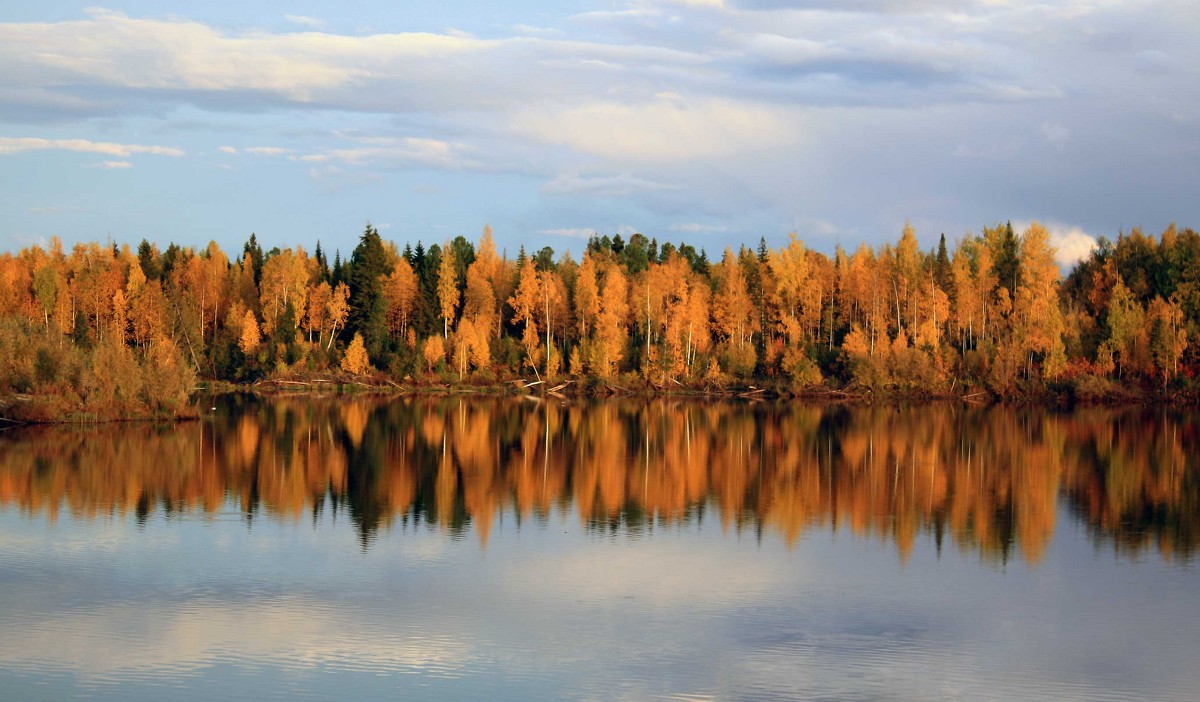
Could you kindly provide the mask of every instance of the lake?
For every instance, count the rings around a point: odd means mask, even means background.
[[[227,395],[201,398],[202,420],[174,425],[17,428],[0,431],[0,698],[5,700],[528,699],[606,700],[937,699],[1196,699],[1200,692],[1200,573],[1200,413],[1158,409],[1050,411],[941,404],[897,407],[649,400],[279,398]]]

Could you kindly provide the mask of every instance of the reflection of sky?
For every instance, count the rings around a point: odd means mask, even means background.
[[[588,533],[573,513],[517,528],[511,517],[498,518],[485,551],[471,538],[455,540],[423,527],[386,531],[364,552],[352,524],[343,517],[286,523],[153,517],[140,529],[133,519],[47,521],[0,512],[0,687],[10,699],[57,699],[77,693],[112,699],[244,699],[313,697],[468,699],[497,698],[644,699],[659,696],[730,699],[772,697],[1034,699],[1188,698],[1200,679],[1191,662],[1200,631],[1196,571],[1151,559],[1134,563],[1094,549],[1085,530],[1064,516],[1045,558],[1035,569],[1018,562],[1001,567],[949,548],[938,555],[931,538],[920,538],[904,564],[890,545],[840,532],[811,531],[789,550],[778,537],[723,532],[717,519],[639,536]]]

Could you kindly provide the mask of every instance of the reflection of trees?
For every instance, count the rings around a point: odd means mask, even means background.
[[[55,518],[62,508],[82,518],[131,513],[142,520],[153,511],[217,513],[235,504],[247,518],[298,519],[325,509],[346,510],[366,545],[375,533],[401,525],[436,525],[457,536],[471,530],[485,546],[492,526],[501,515],[542,523],[572,506],[587,529],[634,532],[702,520],[716,508],[723,529],[778,533],[790,544],[814,529],[846,528],[861,536],[892,541],[904,558],[921,535],[1001,562],[1018,553],[1030,563],[1041,560],[1054,531],[1060,492],[1098,540],[1131,555],[1152,547],[1167,557],[1190,557],[1197,544],[1200,484],[1195,475],[1200,431],[1188,416],[1165,412],[1089,410],[1071,414],[948,406],[908,408],[701,403],[666,400],[567,404],[471,399],[272,399],[224,397],[225,412],[171,429],[138,424],[119,428],[41,429],[0,435],[0,503]]]

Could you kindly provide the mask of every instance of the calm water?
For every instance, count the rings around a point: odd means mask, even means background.
[[[1195,699],[1200,695],[1200,580],[1195,561],[1200,532],[1200,415],[1152,411],[1084,411],[1070,414],[942,406],[902,409],[654,402],[546,403],[527,400],[261,400],[205,397],[203,421],[178,425],[0,431],[0,700],[347,699]]]

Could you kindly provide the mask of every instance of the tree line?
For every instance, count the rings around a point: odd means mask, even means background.
[[[709,387],[757,381],[792,390],[831,387],[930,393],[988,392],[1003,397],[1062,389],[1081,396],[1104,395],[1123,387],[1191,388],[1200,356],[1190,341],[1200,325],[1200,235],[1171,226],[1158,237],[1136,230],[1100,244],[1063,279],[1047,230],[1036,222],[1020,233],[1003,223],[923,251],[908,224],[896,242],[827,254],[809,248],[793,234],[782,247],[726,248],[718,261],[686,244],[660,243],[641,234],[591,237],[578,261],[549,247],[512,258],[498,253],[488,226],[476,245],[461,236],[440,244],[397,247],[368,223],[349,259],[297,247],[265,251],[253,233],[235,257],[213,243],[200,250],[179,246],[78,244],[68,253],[58,240],[0,256],[0,392],[67,394],[84,406],[120,403],[165,409],[197,376],[239,382],[337,372],[419,382],[433,378],[485,383],[525,376],[611,386]]]

